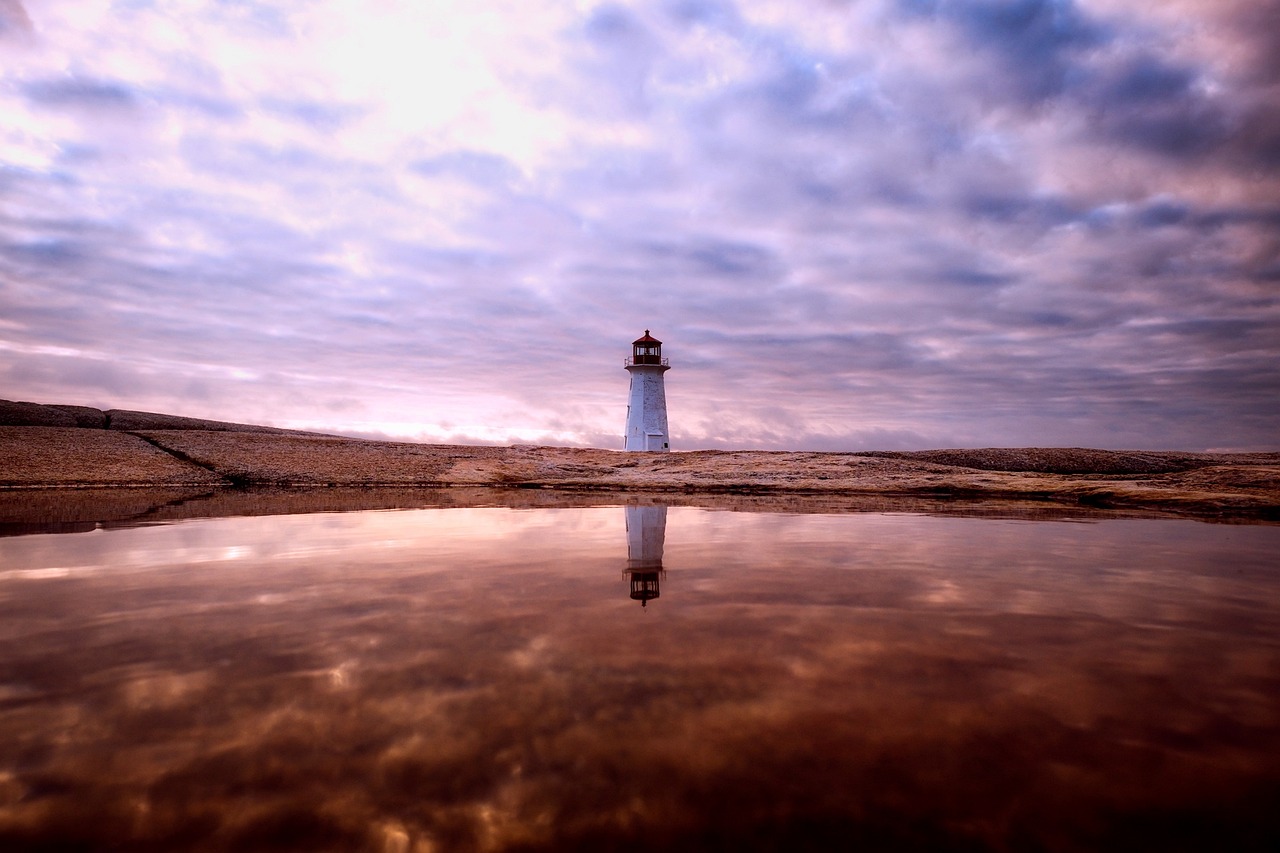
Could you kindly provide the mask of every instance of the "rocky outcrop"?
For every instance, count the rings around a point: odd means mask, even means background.
[[[113,409],[106,412],[110,429],[130,432],[150,430],[206,431],[248,433],[261,433],[281,435],[307,435],[312,433],[270,427],[202,419],[148,412]]]
[[[311,435],[315,433],[256,425],[187,417],[160,413],[115,409],[104,411],[93,407],[0,400],[0,426],[71,427],[131,432],[147,430],[188,430],[289,435]]]
[[[1161,510],[1215,517],[1280,518],[1280,454],[1236,454],[1132,453],[1071,449],[1005,449],[928,451],[917,454],[871,454],[743,451],[701,451],[678,453],[630,453],[583,448],[458,446],[372,441],[325,436],[215,430],[141,430],[135,433],[50,427],[0,427],[0,488],[208,485],[246,487],[378,487],[435,488],[498,487],[576,491],[757,496],[890,496],[952,501],[1049,501],[1081,507]],[[1072,472],[1024,470],[1031,463]],[[1133,474],[1137,459],[1145,470]]]
[[[61,427],[77,427],[81,425],[76,416],[60,407],[44,405],[30,402],[0,400],[0,426]]]
[[[0,488],[26,487],[37,484],[67,487],[102,486],[199,485],[227,484],[227,480],[218,474],[186,462],[134,435],[110,430],[97,430],[69,427],[25,426],[0,426]]]
[[[92,407],[69,405],[51,405],[47,407],[67,413],[75,419],[75,427],[97,429],[106,429],[108,425],[108,414],[100,410]]]
[[[138,411],[0,401],[0,489],[34,489],[44,487],[347,487],[460,488],[471,487],[770,496],[884,496],[975,501],[1051,501],[1085,507],[1170,510],[1213,516],[1280,517],[1280,453],[1230,454],[1054,448],[1001,448],[835,453],[707,450],[675,453],[630,453],[583,448],[459,446],[361,440],[267,427]]]

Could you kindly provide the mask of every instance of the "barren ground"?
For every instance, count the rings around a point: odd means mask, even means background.
[[[448,489],[478,487],[786,497],[842,498],[890,496],[936,499],[1046,501],[1077,506],[1172,511],[1204,516],[1280,519],[1280,453],[1224,454],[1048,448],[991,449],[861,453],[706,451],[645,454],[603,450],[528,446],[494,447],[380,442],[318,435],[199,429],[120,429],[38,426],[0,426],[0,490],[11,492],[50,488],[177,487],[208,489],[256,487],[385,487]],[[5,504],[21,500],[11,493]]]

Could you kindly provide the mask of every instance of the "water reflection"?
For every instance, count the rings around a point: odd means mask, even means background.
[[[1078,524],[882,515],[788,515],[637,506],[523,510],[482,508],[230,518],[66,535],[15,536],[0,541],[0,849],[424,850],[1129,849],[1273,849],[1280,833],[1274,811],[1280,792],[1280,528],[1147,520]],[[625,536],[629,569],[678,568],[679,591],[638,619],[617,578]]]
[[[646,607],[648,602],[660,597],[660,580],[666,576],[662,563],[666,524],[667,509],[666,505],[644,504],[629,504],[624,507],[628,550],[627,566],[623,573],[629,578],[630,599],[640,601],[642,607]]]

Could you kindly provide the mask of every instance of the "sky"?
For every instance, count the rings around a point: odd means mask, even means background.
[[[400,440],[622,447],[630,342],[647,329],[663,341],[672,448],[849,450],[1018,445],[1240,450],[1280,448],[1280,3],[1273,0],[661,0],[603,3],[566,0],[280,0],[0,0],[0,398],[142,410]]]

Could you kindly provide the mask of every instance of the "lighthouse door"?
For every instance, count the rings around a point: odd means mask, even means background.
[[[646,433],[646,451],[658,451],[663,449],[663,435],[660,433]]]

